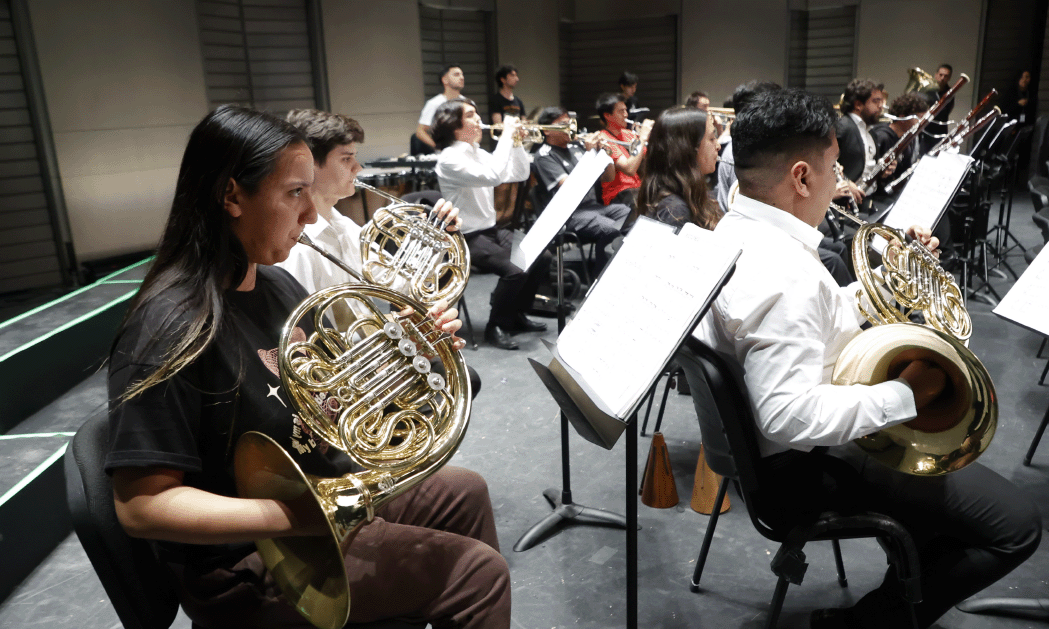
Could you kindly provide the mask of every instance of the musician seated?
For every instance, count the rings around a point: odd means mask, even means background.
[[[845,260],[849,250],[843,242],[824,236],[821,240],[817,250],[821,261],[840,286],[845,286],[851,283],[854,279]],[[730,193],[736,181],[732,143],[731,138],[723,146],[717,172],[717,199],[723,214],[731,210]],[[737,87],[729,104],[737,114],[747,108],[758,95],[769,91],[780,90],[781,86],[775,83],[752,80]],[[846,193],[843,187],[841,194]]]
[[[109,363],[110,447],[104,467],[112,476],[117,517],[130,536],[158,541],[159,557],[173,568],[182,607],[196,625],[207,627],[313,627],[285,598],[251,542],[279,536],[330,535],[328,526],[309,497],[290,501],[238,498],[232,463],[234,448],[245,431],[260,431],[275,440],[304,471],[329,477],[352,470],[349,458],[325,444],[298,419],[279,377],[275,357],[285,319],[308,294],[286,271],[273,265],[286,259],[301,231],[317,217],[311,194],[315,163],[303,133],[271,114],[225,105],[210,114],[192,131],[181,165],[170,214],[155,259],[118,332]],[[363,622],[393,617],[475,628],[510,627],[510,583],[507,564],[499,553],[493,514],[485,481],[475,473],[446,466],[376,511],[376,518],[359,530],[343,554],[352,592],[351,622]],[[437,319],[438,328],[453,334],[459,326],[446,315]],[[310,320],[303,319],[301,332],[311,334]]]
[[[441,105],[435,114],[432,129],[433,138],[440,153],[436,168],[440,188],[447,199],[460,209],[462,229],[471,253],[472,264],[481,270],[499,275],[500,279],[491,297],[491,311],[485,333],[485,340],[501,349],[513,350],[519,347],[509,334],[521,331],[536,332],[546,330],[546,324],[529,320],[525,313],[530,310],[540,281],[548,272],[552,257],[545,250],[526,272],[510,262],[512,230],[497,226],[493,187],[504,182],[523,181],[530,176],[528,157],[522,146],[513,146],[520,127],[519,121],[511,116],[503,119],[504,128],[493,154],[478,147],[482,133],[480,117],[472,100],[456,99]]]
[[[739,193],[733,209],[715,227],[715,235],[743,249],[734,273],[695,332],[700,340],[739,361],[756,411],[762,490],[775,501],[761,517],[771,522],[792,521],[828,510],[848,513],[864,509],[883,513],[901,522],[911,533],[919,548],[922,602],[914,606],[919,626],[927,627],[954,605],[1005,575],[1036,551],[1042,531],[1039,510],[1019,488],[977,462],[938,478],[911,476],[871,461],[858,450],[837,447],[883,428],[908,421],[940,395],[951,395],[941,369],[921,359],[906,363],[899,378],[872,385],[837,386],[830,383],[831,369],[845,345],[860,334],[864,318],[856,305],[856,285],[840,289],[818,262],[815,251],[821,235],[815,228],[823,218],[836,188],[834,165],[839,153],[835,132],[835,113],[824,98],[794,89],[762,93],[736,117],[732,132]],[[882,584],[848,609],[818,610],[811,615],[811,627],[909,627],[906,606],[891,568]],[[927,231],[913,226],[908,233],[933,249],[937,244]]]
[[[602,269],[609,259],[606,249],[622,232],[632,208],[618,203],[603,205],[600,200],[599,184],[595,183],[587,192],[565,224],[567,229],[577,234],[583,243],[595,242],[595,271]],[[597,134],[571,142],[568,134],[562,131],[544,130],[545,140],[536,153],[534,160],[540,183],[548,195],[552,195],[568,178],[585,152],[605,146]],[[570,117],[567,111],[560,107],[546,107],[537,119],[539,125],[563,125],[569,123]],[[610,161],[600,177],[601,182],[611,181],[615,176],[615,167]]]
[[[919,117],[928,111],[930,107],[926,98],[917,92],[910,92],[894,99],[889,109],[889,114],[896,118],[890,122],[882,122],[871,127],[870,132],[875,144],[875,159],[879,160],[894,147],[905,133],[919,123]],[[915,139],[894,160],[893,174],[900,174],[908,171],[919,159],[919,142]],[[891,195],[885,191],[886,186],[892,181],[892,177],[879,178],[877,190],[872,197],[885,203],[891,203],[897,198],[902,187],[896,188]]]
[[[355,178],[362,168],[357,158],[358,144],[365,142],[364,130],[356,120],[343,115],[312,109],[290,110],[286,119],[307,137],[314,160],[315,178],[311,189],[318,216],[316,222],[305,227],[303,231],[313,242],[363,276],[360,239],[363,228],[334,208],[337,202],[355,193]],[[277,265],[285,269],[311,293],[333,286],[357,281],[352,275],[308,246],[302,244],[293,247],[287,259]],[[337,329],[347,330],[357,318],[369,316],[365,311],[353,312],[345,301],[337,301],[329,311]],[[443,221],[448,221],[447,232],[457,232],[462,221],[458,217],[458,211],[450,202],[440,199],[432,210]],[[446,313],[454,320],[459,313],[447,303],[443,302],[431,307],[430,315],[436,317]],[[475,369],[468,367],[474,398],[481,391],[481,380]],[[408,280],[399,276],[389,288],[403,294],[408,293]],[[433,358],[432,367],[444,375],[443,363]],[[456,349],[462,349],[466,341],[458,339]]]
[[[596,101],[596,108],[605,128],[601,131],[609,141],[610,154],[616,167],[616,176],[611,182],[602,182],[602,202],[606,204],[618,203],[634,207],[637,191],[640,184],[639,169],[645,154],[645,148],[653,121],[648,119],[639,125],[636,133],[627,127],[628,113],[627,105],[622,94],[604,94]],[[636,140],[639,142],[639,151],[634,155],[629,154],[630,144]]]
[[[869,129],[881,119],[883,106],[885,101],[884,85],[869,79],[857,79],[852,80],[846,87],[842,98],[841,115],[837,123],[836,136],[840,152],[839,162],[849,183],[849,192],[858,204],[862,201],[865,195],[856,184],[873,172],[875,165],[875,144]]]
[[[718,146],[718,135],[712,116],[694,107],[685,106],[667,109],[657,118],[649,138],[648,154],[641,170],[642,179],[637,201],[637,213],[677,227],[692,222],[706,229],[713,229],[723,215],[716,201],[709,196],[705,178],[715,170]]]

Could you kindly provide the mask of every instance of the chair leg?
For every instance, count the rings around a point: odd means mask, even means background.
[[[690,586],[690,590],[697,593],[705,564],[718,520],[721,512],[721,508],[726,494],[729,481],[728,477],[723,477],[721,481],[713,508],[704,537],[700,553],[697,559],[696,565]]]
[[[777,583],[776,587],[770,607],[769,614],[765,627],[768,629],[775,629],[778,621],[789,583],[786,577],[780,577]]]
[[[1033,456],[1049,422],[1049,408],[1048,408],[1038,428],[1023,462],[1025,466],[1030,466]]]
[[[669,373],[667,378],[656,422],[655,427],[653,432],[657,433],[660,432],[662,422],[669,391],[674,378],[673,377],[673,373]]]
[[[839,585],[843,588],[847,587],[848,583],[843,563],[839,540],[834,538],[832,541],[832,545],[835,561]]]
[[[457,308],[461,314],[462,319],[465,325],[468,336],[468,340],[473,350],[477,350],[478,346],[475,337],[471,319],[468,311],[467,302],[464,295],[457,301]]]
[[[1039,385],[1044,385],[1046,377],[1049,372],[1049,361],[1047,361],[1046,365],[1041,374],[1039,381]]]
[[[1036,355],[1037,358],[1042,358],[1042,354],[1048,341],[1049,341],[1049,336],[1042,337],[1043,338]]]

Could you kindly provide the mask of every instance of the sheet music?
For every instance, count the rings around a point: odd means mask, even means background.
[[[578,206],[580,202],[612,160],[604,151],[591,150],[586,152],[579,160],[576,166],[568,177],[558,188],[557,192],[524,238],[513,246],[511,253],[511,262],[522,269],[528,269],[555,236]]]
[[[1049,247],[1045,247],[1039,254],[997,306],[992,310],[994,314],[1049,336],[1049,252]]]
[[[648,387],[656,374],[680,342],[694,318],[739,254],[739,250],[718,240],[713,233],[689,223],[676,235],[660,223],[640,218],[602,276],[557,342],[558,358],[584,379],[585,388],[598,398],[599,405],[622,418]]]
[[[946,209],[974,160],[966,155],[943,153],[935,156],[925,156],[918,164],[913,175],[897,201],[883,221],[886,225],[904,230],[913,225],[919,225],[933,229]],[[883,239],[877,238],[872,245],[880,254],[886,244]]]

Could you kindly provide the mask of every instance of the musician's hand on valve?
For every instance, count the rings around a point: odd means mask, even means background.
[[[457,231],[461,228],[462,220],[459,214],[459,209],[452,204],[453,203],[442,198],[440,198],[431,211],[431,215],[436,215],[437,223],[444,222],[446,225],[445,229],[449,232],[453,232]]]
[[[506,116],[503,120],[503,133],[509,134],[517,140],[523,140],[526,136],[526,132],[522,127],[520,119],[512,116]]]
[[[454,308],[449,308],[448,301],[442,300],[433,305],[426,313],[433,319],[437,328],[451,337],[454,350],[460,350],[466,347],[466,341],[460,337],[456,336],[456,332],[462,327],[463,323],[458,317],[458,311]],[[412,315],[414,311],[411,307],[407,307],[398,313],[400,317],[407,317]]]
[[[932,235],[931,230],[920,225],[915,224],[911,226],[906,230],[906,234],[927,248],[934,256],[939,257],[940,253],[939,247],[939,239]]]
[[[654,124],[654,120],[650,119],[646,119],[646,120],[642,122],[638,134],[638,136],[643,144],[647,142],[652,128]]]

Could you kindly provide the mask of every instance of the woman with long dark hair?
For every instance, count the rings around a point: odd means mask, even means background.
[[[301,515],[310,511],[279,500],[238,498],[232,472],[233,451],[240,436],[250,430],[270,435],[306,472],[330,478],[353,470],[347,456],[321,442],[295,415],[280,382],[275,357],[284,320],[308,294],[288,273],[271,265],[286,259],[305,225],[317,219],[310,193],[315,163],[302,133],[271,114],[225,105],[208,115],[192,132],[181,165],[171,212],[154,262],[119,331],[109,360],[110,448],[104,467],[112,476],[117,517],[130,536],[157,540],[158,556],[174,569],[182,606],[197,625],[229,627],[311,626],[282,596],[251,541],[280,536],[321,534],[328,525]],[[351,622],[393,617],[439,622],[459,622],[468,627],[509,627],[509,582],[507,565],[499,553],[486,484],[478,474],[446,466],[377,512],[377,518],[359,531],[344,556],[352,591]],[[438,327],[452,335],[460,327],[454,309],[434,314]]]
[[[643,215],[677,226],[692,222],[707,229],[713,229],[722,215],[717,203],[709,197],[705,178],[715,171],[718,145],[716,127],[705,111],[690,107],[676,107],[664,111],[656,121],[648,138],[648,152],[641,169],[642,183],[638,194],[635,215]]]

